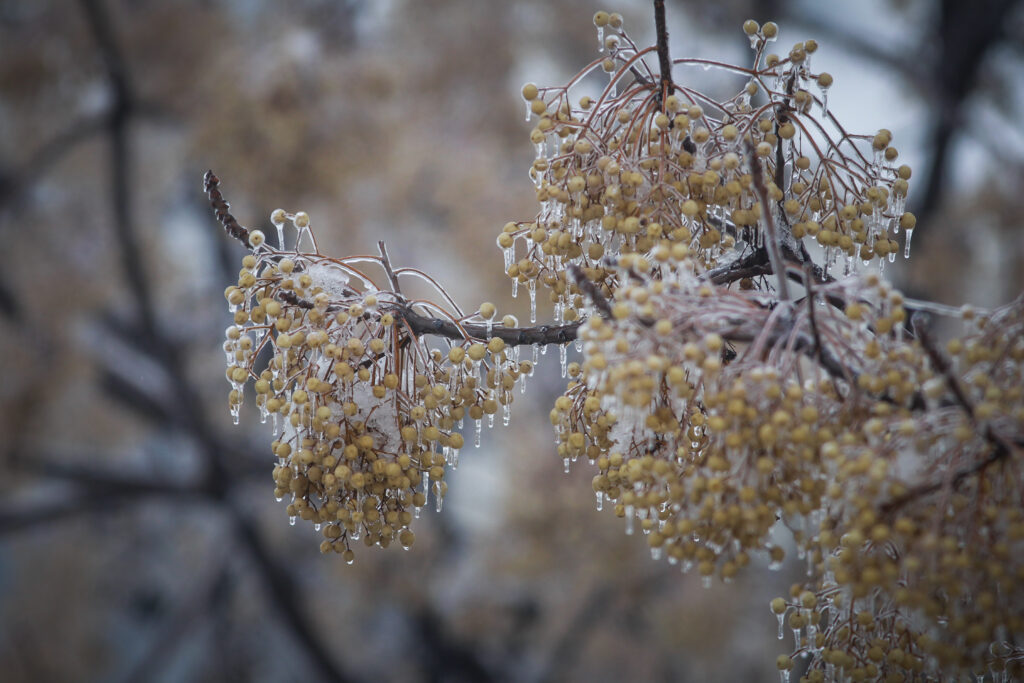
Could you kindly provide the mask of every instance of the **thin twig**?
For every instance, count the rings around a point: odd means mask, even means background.
[[[777,280],[778,295],[781,301],[786,301],[790,299],[784,262],[780,244],[780,237],[776,228],[772,209],[765,184],[760,160],[756,156],[753,149],[750,149],[753,184],[761,205],[766,234],[765,241],[770,263]]]
[[[381,240],[377,243],[381,257],[381,261],[392,287],[393,292],[401,297],[402,294],[399,282],[397,277],[393,270],[387,251],[385,241]]]
[[[204,176],[204,189],[208,196],[211,205],[215,213],[217,220],[221,223],[228,235],[238,240],[247,248],[251,248],[249,242],[249,231],[238,223],[234,216],[230,212],[230,206],[219,190],[220,179],[209,169]]]
[[[612,314],[611,307],[608,301],[595,283],[585,276],[581,268],[577,264],[570,265],[570,271],[575,281],[577,286],[591,301],[604,318],[611,318]]]

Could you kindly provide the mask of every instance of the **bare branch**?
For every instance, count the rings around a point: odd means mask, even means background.
[[[217,219],[223,226],[228,235],[240,241],[246,248],[250,248],[249,241],[249,231],[238,223],[234,216],[230,213],[229,206],[219,189],[220,179],[209,169],[204,176],[204,188]]]
[[[658,59],[659,59],[660,81],[661,86],[660,91],[661,100],[672,94],[675,88],[671,75],[672,63],[669,52],[668,37],[665,14],[665,0],[654,0],[655,21]]]

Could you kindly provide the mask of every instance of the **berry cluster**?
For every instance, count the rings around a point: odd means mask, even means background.
[[[591,281],[606,287],[605,255],[645,253],[660,243],[691,246],[695,256],[706,268],[745,250],[764,247],[762,190],[777,224],[783,225],[787,247],[799,253],[801,239],[815,240],[825,251],[825,262],[832,267],[841,256],[849,273],[855,260],[893,260],[899,248],[896,239],[902,228],[908,250],[915,217],[904,210],[911,168],[893,165],[899,154],[887,129],[872,135],[850,135],[827,110],[827,93],[833,82],[831,74],[811,71],[811,57],[818,47],[814,40],[797,43],[784,57],[766,50],[779,34],[776,24],[744,23],[755,56],[750,68],[695,58],[674,60],[677,66],[713,68],[737,79],[743,85],[738,93],[723,102],[690,87],[661,79],[644,61],[656,48],[639,49],[623,29],[620,15],[599,12],[594,16],[603,53],[563,86],[542,88],[530,83],[522,88],[528,114],[538,119],[529,137],[538,150],[530,172],[541,208],[534,220],[507,224],[497,240],[505,255],[505,269],[516,287],[523,282],[533,295],[538,281],[549,291],[556,322],[577,320],[583,299],[578,287],[566,277],[568,264],[580,266]],[[609,84],[593,93],[592,73],[607,72]],[[765,177],[761,189],[756,180],[759,173]]]
[[[779,33],[775,23],[742,25],[755,55],[751,68],[698,59],[676,59],[675,66],[715,68],[742,81],[740,92],[723,102],[672,80],[665,35],[657,47],[639,48],[623,30],[619,14],[595,14],[602,54],[561,88],[523,87],[537,155],[530,171],[541,207],[534,220],[507,223],[497,238],[514,288],[528,287],[534,322],[538,281],[554,303],[554,325],[522,327],[487,303],[467,317],[435,281],[415,269],[393,269],[386,255],[332,259],[319,254],[306,214],[273,213],[278,249],[236,224],[210,175],[206,186],[224,228],[250,246],[236,284],[225,291],[234,319],[226,340],[231,410],[236,419],[249,381],[263,417],[274,417],[275,494],[289,497],[288,514],[323,529],[322,549],[353,557],[351,543],[412,545],[410,523],[432,492],[440,508],[447,469],[457,463],[464,419],[492,424],[499,411],[507,425],[512,397],[537,362],[518,359],[521,345],[558,345],[568,386],[549,413],[565,468],[583,456],[597,469],[592,481],[599,510],[608,502],[632,534],[638,526],[656,557],[728,582],[759,553],[776,567],[785,560],[784,534],[791,536],[808,577],[771,603],[782,636],[788,623],[796,648],[776,661],[784,683],[799,656],[810,658],[803,681],[921,680],[987,672],[997,681],[1024,674],[1024,432],[1024,299],[994,311],[956,310],[906,299],[876,272],[858,274],[858,262],[894,260],[901,231],[907,255],[916,218],[904,209],[911,169],[896,165],[891,133],[850,135],[826,108],[832,75],[810,69],[816,42],[799,42],[783,57],[767,50]],[[922,321],[926,311],[960,321],[960,335],[941,345]],[[407,299],[399,289],[402,276],[414,276],[435,286],[441,303]],[[608,84],[574,101],[598,72],[609,74]],[[583,358],[568,363],[567,345],[575,340]],[[283,248],[288,223],[298,232],[290,249]],[[655,74],[645,61],[656,53],[662,69]]]
[[[246,231],[252,251],[245,256],[237,283],[224,291],[235,321],[226,331],[227,377],[232,386],[228,401],[237,423],[246,383],[251,381],[262,418],[272,417],[276,436],[271,447],[278,460],[273,475],[277,499],[289,496],[288,516],[309,521],[323,534],[322,550],[343,553],[350,562],[353,558],[351,544],[361,538],[365,544],[386,547],[396,541],[407,549],[415,539],[409,525],[433,492],[438,510],[446,492],[445,469],[456,466],[465,439],[459,431],[467,417],[475,423],[477,445],[483,420],[492,425],[497,412],[508,422],[514,387],[533,371],[531,361],[518,361],[518,347],[506,346],[498,331],[516,325],[511,315],[496,325],[494,305],[485,303],[478,314],[465,317],[440,288],[448,309],[431,303],[411,304],[397,291],[400,277],[410,275],[434,281],[414,269],[392,269],[385,256],[332,259],[318,254],[306,213],[288,214],[278,209],[271,217],[279,232],[278,244],[285,244],[286,221],[298,232],[291,250],[269,248],[260,231]],[[463,333],[437,349],[428,345],[423,329],[441,328],[446,322]],[[363,271],[374,266],[385,272],[390,288],[380,286]],[[485,342],[478,327],[492,333]]]

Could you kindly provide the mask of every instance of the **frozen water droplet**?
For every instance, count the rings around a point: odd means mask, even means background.
[[[349,565],[353,565],[354,563],[354,557],[347,560],[346,559],[346,564]]]
[[[283,496],[275,496],[275,498],[276,502],[280,502],[283,500]]]
[[[314,527],[314,531],[320,531],[321,527],[321,523],[316,523],[312,526]]]
[[[531,307],[530,317],[531,323],[536,323],[537,314],[536,293],[536,280],[529,280],[527,283],[530,300],[530,309]]]
[[[289,525],[294,526],[296,522],[297,518],[296,516],[290,516],[289,519]]]

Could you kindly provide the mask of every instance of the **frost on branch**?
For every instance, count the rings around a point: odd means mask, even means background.
[[[513,395],[534,367],[518,356],[520,346],[558,344],[569,385],[550,413],[560,459],[591,463],[597,506],[624,518],[627,533],[643,532],[653,554],[705,578],[730,581],[759,554],[775,568],[787,558],[778,535],[790,533],[807,578],[770,604],[781,636],[791,632],[795,648],[775,662],[785,682],[799,655],[808,658],[807,680],[925,680],[988,671],[996,681],[1021,674],[1024,613],[1024,298],[993,311],[957,310],[907,300],[880,276],[883,264],[908,251],[915,218],[904,211],[910,168],[896,165],[891,133],[850,135],[826,107],[833,76],[810,68],[817,43],[805,40],[780,57],[768,49],[779,33],[776,24],[744,23],[755,56],[750,68],[685,57],[674,66],[712,68],[738,80],[738,94],[721,101],[651,69],[648,60],[671,65],[664,31],[657,47],[639,48],[622,29],[621,16],[600,12],[595,17],[602,54],[563,87],[523,87],[537,156],[530,170],[541,209],[532,220],[507,223],[497,237],[515,291],[524,284],[536,319],[538,289],[554,306],[554,324],[520,328],[510,315],[498,324],[491,304],[466,317],[433,279],[413,269],[393,269],[381,243],[379,255],[331,259],[319,253],[306,214],[274,213],[278,250],[234,221],[211,173],[206,186],[224,229],[250,247],[237,284],[225,292],[236,321],[227,331],[229,401],[236,420],[247,382],[252,381],[260,411],[274,420],[275,495],[289,498],[288,515],[313,522],[325,536],[321,547],[353,558],[352,543],[411,545],[410,522],[432,494],[440,507],[447,468],[456,465],[466,418],[476,434],[500,412],[506,424]],[[920,312],[934,311],[962,325],[955,337],[940,345]],[[416,277],[434,286],[438,301],[409,301],[401,292],[402,277]],[[591,71],[608,74],[608,84],[583,96]],[[566,347],[571,340],[581,345],[582,362],[567,362]]]

